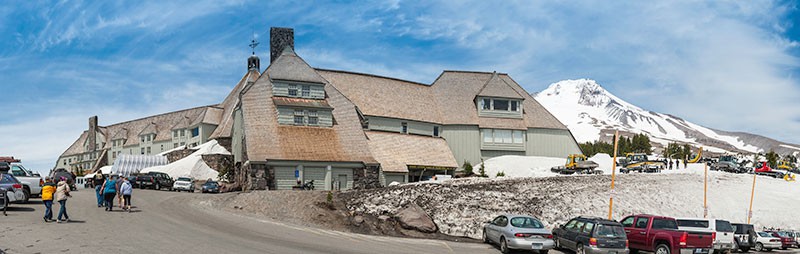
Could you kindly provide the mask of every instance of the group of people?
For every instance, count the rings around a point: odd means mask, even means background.
[[[71,197],[70,190],[67,179],[64,177],[60,177],[56,183],[54,183],[52,177],[48,176],[45,181],[45,183],[42,188],[42,192],[41,196],[46,209],[43,219],[46,222],[52,222],[53,220],[52,206],[54,201],[58,202],[60,206],[59,212],[57,218],[57,223],[61,223],[63,221],[69,222],[70,220],[68,213],[67,215],[66,205],[67,199]]]
[[[673,161],[666,158],[664,163],[665,163],[669,170],[672,170],[674,164],[675,169],[679,169],[681,163],[679,159],[675,159],[674,163],[673,165]],[[684,169],[688,167],[688,163],[687,160],[683,160]]]
[[[131,199],[133,190],[133,186],[127,177],[121,175],[117,176],[105,175],[97,173],[93,179],[93,184],[95,187],[97,202],[97,207],[104,207],[106,211],[112,211],[114,206],[114,198],[119,199],[119,204],[123,211],[131,212]]]

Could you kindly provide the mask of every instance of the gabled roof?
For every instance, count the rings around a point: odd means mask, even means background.
[[[260,74],[258,70],[249,70],[241,79],[234,88],[224,100],[224,101],[217,106],[222,109],[221,118],[220,118],[218,127],[214,130],[210,136],[210,139],[223,138],[230,137],[232,133],[233,119],[233,110],[240,101],[239,96],[242,91],[247,85],[249,83],[254,83],[259,78]]]
[[[279,57],[272,63],[271,63],[266,72],[271,80],[280,80],[297,81],[323,84],[327,82],[312,68],[289,47],[286,47]]]
[[[335,124],[331,127],[315,127],[287,126],[277,124],[276,106],[272,98],[272,83],[270,79],[262,75],[242,96],[241,106],[243,115],[247,154],[249,159],[253,161],[290,160],[324,161],[376,163],[370,152],[365,135],[361,127],[354,105],[335,88],[329,85],[324,85],[327,96],[326,102],[333,107],[332,112]],[[277,65],[285,53],[265,71],[270,74],[272,68],[284,68]],[[291,77],[284,77],[290,80],[297,80]]]
[[[382,170],[389,172],[396,172],[403,173],[408,172],[408,165],[458,168],[458,164],[447,144],[443,138],[375,131],[365,131],[368,137],[369,148],[376,160],[380,163]]]
[[[177,123],[172,126],[170,130],[185,129],[189,127],[192,123],[191,119],[187,117],[182,117]]]
[[[128,129],[123,127],[124,128],[118,128],[120,129],[116,131],[113,136],[111,136],[110,140],[114,140],[125,139],[128,137]]]
[[[219,125],[223,113],[223,109],[216,107],[209,107],[200,115],[192,121],[188,127],[196,126],[200,124],[204,124]]]
[[[158,132],[158,127],[155,122],[150,122],[150,123],[146,125],[146,126],[139,134],[139,136],[143,135],[152,134],[157,134]],[[183,121],[186,120],[182,118],[178,121]]]
[[[497,97],[517,99],[523,99],[523,97],[507,83],[495,72],[493,72],[491,77],[481,89],[477,96],[492,97]]]

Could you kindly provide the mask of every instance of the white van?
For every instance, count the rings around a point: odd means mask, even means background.
[[[679,218],[677,221],[679,230],[699,232],[710,232],[715,233],[715,237],[712,249],[714,253],[719,253],[730,252],[735,248],[734,237],[734,230],[729,221],[717,219],[687,218]]]

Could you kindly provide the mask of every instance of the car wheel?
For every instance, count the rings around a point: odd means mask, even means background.
[[[585,254],[585,252],[583,244],[579,244],[577,247],[576,252],[576,254]]]
[[[655,250],[655,254],[669,254],[671,253],[669,248],[670,247],[665,244],[658,244]]]
[[[747,253],[748,251],[749,253],[750,248],[748,247],[742,247],[740,248],[741,252]]]
[[[489,240],[486,232],[485,229],[484,229],[482,233],[482,239],[484,243],[490,243],[490,241]]]
[[[555,249],[559,249],[558,250],[562,249],[561,242],[560,244],[560,239],[556,236],[554,234],[554,244]]]
[[[756,251],[761,252],[763,252],[765,250],[762,243],[758,242],[760,243],[756,243],[755,247]]]
[[[501,237],[500,240],[500,247],[501,253],[506,254],[510,253],[510,250],[507,245],[505,237]]]
[[[539,254],[548,254],[549,252],[549,250],[541,250],[540,249]]]
[[[23,189],[24,199],[23,197],[22,203],[28,203],[31,195],[29,190],[25,189]]]
[[[785,250],[788,248],[786,247],[781,247],[781,250]]]

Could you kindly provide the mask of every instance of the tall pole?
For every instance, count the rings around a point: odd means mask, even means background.
[[[753,174],[753,182],[752,186],[750,203],[749,208],[747,220],[747,222],[749,225],[751,220],[752,214],[752,209],[753,205],[754,195],[756,180],[756,174]]]
[[[708,176],[708,165],[706,164],[704,164],[704,206],[703,204],[704,210],[704,218],[707,218],[708,212],[707,200],[707,196]]]
[[[611,220],[612,218],[613,205],[615,190],[615,175],[617,159],[618,140],[619,132],[615,130],[614,141],[614,151],[612,165],[611,188],[609,202],[609,206],[608,219]]]

